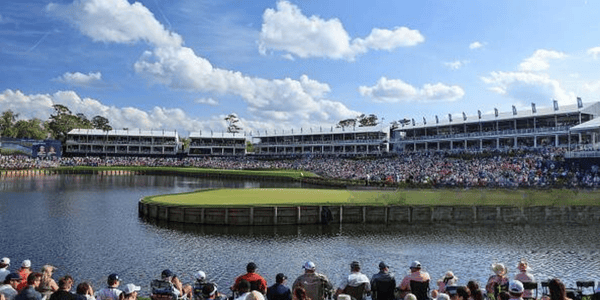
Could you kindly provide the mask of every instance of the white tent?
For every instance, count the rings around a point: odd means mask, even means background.
[[[578,132],[596,130],[600,129],[600,118],[596,118],[578,125],[570,128],[571,133],[572,132]]]

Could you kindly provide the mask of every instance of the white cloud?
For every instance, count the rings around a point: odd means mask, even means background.
[[[211,98],[200,98],[193,101],[195,102],[195,103],[204,105],[215,106],[219,105],[219,103],[218,101]]]
[[[414,30],[404,27],[399,27],[392,30],[387,29],[373,28],[369,36],[352,40],[339,19],[333,19],[325,20],[317,16],[306,17],[298,7],[286,1],[278,1],[276,9],[266,9],[263,15],[263,21],[259,43],[259,52],[266,55],[267,50],[284,51],[302,58],[321,57],[336,59],[354,60],[357,55],[365,53],[370,49],[391,51],[399,47],[413,46],[423,42],[424,38],[418,30]]]
[[[583,86],[586,91],[592,93],[598,93],[596,92],[600,91],[600,79],[599,81],[595,81],[584,83],[584,85]]]
[[[225,129],[218,120],[200,121],[189,116],[183,109],[174,108],[155,107],[149,111],[144,111],[136,108],[108,106],[95,99],[87,98],[81,98],[75,91],[60,91],[53,94],[44,94],[26,95],[20,91],[6,90],[0,94],[0,106],[5,110],[9,109],[19,114],[21,118],[26,119],[37,118],[46,121],[54,111],[53,105],[58,104],[67,106],[74,114],[83,113],[90,119],[98,115],[105,117],[110,120],[110,125],[116,129],[124,128],[157,129],[163,129],[183,131],[196,131],[200,129],[208,130],[212,127],[221,130]]]
[[[474,41],[476,42],[472,42],[469,46],[469,49],[473,50],[474,49],[478,49],[483,47],[483,44],[481,42],[477,41]]]
[[[78,72],[73,73],[67,72],[54,80],[65,83],[70,85],[81,86],[91,86],[96,85],[102,82],[102,77],[100,72],[91,73],[85,74]]]
[[[572,103],[577,97],[572,93],[567,91],[561,86],[559,81],[551,78],[546,74],[542,74],[526,72],[492,72],[489,77],[482,77],[483,82],[494,86],[489,89],[499,94],[507,96],[520,101],[530,101],[542,103],[549,101],[549,99],[555,99],[561,103]]]
[[[382,76],[375,85],[371,87],[363,86],[359,87],[359,93],[363,96],[372,98],[376,102],[383,102],[392,103],[404,101],[407,102],[447,102],[456,100],[462,98],[466,92],[459,86],[449,86],[441,83],[431,84],[425,84],[423,88],[419,89],[399,79],[388,79]]]
[[[566,57],[565,53],[555,51],[542,49],[537,49],[532,56],[526,59],[521,63],[519,67],[521,71],[529,72],[542,71],[549,69],[550,65],[548,61],[551,59],[561,59]]]
[[[457,70],[461,68],[469,62],[464,60],[463,61],[457,60],[456,61],[450,62],[444,62],[443,64],[447,67],[453,70]]]
[[[588,49],[587,54],[592,56],[594,59],[598,59],[598,58],[600,54],[600,47],[596,47]]]
[[[131,4],[126,0],[80,0],[68,5],[50,4],[47,9],[77,26],[82,33],[97,41],[121,43],[148,42],[153,48],[145,52],[134,65],[135,71],[153,82],[177,89],[235,95],[241,97],[248,105],[248,110],[258,117],[266,116],[266,112],[275,112],[279,117],[291,123],[330,122],[353,116],[359,113],[350,110],[341,103],[331,105],[331,101],[324,98],[329,89],[328,85],[310,79],[304,75],[298,81],[288,78],[271,80],[247,76],[239,72],[216,68],[207,60],[196,55],[192,49],[184,46],[181,37],[177,34],[166,30],[154,17],[150,11],[138,2]]]

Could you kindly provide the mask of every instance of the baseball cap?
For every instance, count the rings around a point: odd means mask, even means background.
[[[307,261],[303,266],[304,269],[309,270],[315,270],[316,266],[313,262],[309,261]]]
[[[25,260],[23,261],[21,266],[24,268],[30,268],[31,266],[31,261],[29,260]]]
[[[1,263],[5,264],[10,265],[10,259],[8,257],[4,257],[0,260],[0,264]]]
[[[410,266],[411,269],[416,268],[421,268],[421,263],[418,261],[413,261]]]
[[[111,273],[108,277],[108,280],[115,281],[120,281],[119,275],[114,273],[112,275]]]
[[[436,300],[450,300],[450,298],[448,294],[444,293],[440,293],[437,297]]]
[[[5,280],[21,280],[20,274],[18,273],[13,273],[15,272],[11,273],[7,275],[6,276]]]
[[[205,272],[201,271],[199,271],[195,274],[195,278],[198,280],[203,280],[207,277],[206,276]]]
[[[350,267],[353,268],[360,268],[360,266],[359,262],[355,261],[354,261],[350,263]]]
[[[163,270],[161,274],[162,278],[171,277],[173,277],[173,272],[168,269],[164,269],[166,270]]]
[[[286,277],[283,273],[278,273],[276,276],[276,281],[279,282],[284,280],[287,279],[287,275]]]
[[[516,280],[513,280],[509,282],[509,292],[512,293],[519,294],[524,292],[524,287],[522,283],[520,281]]]
[[[379,264],[379,269],[389,268],[389,264],[388,266],[385,262],[381,261]]]
[[[451,296],[457,294],[457,288],[459,287],[455,286],[450,286],[446,287],[446,293]]]
[[[129,283],[124,287],[122,291],[126,294],[130,294],[134,292],[142,290],[140,286],[137,286],[131,283]]]

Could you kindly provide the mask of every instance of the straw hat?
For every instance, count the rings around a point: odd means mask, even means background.
[[[507,272],[507,270],[503,263],[493,263],[491,267],[493,272],[497,275],[502,276],[506,274]]]

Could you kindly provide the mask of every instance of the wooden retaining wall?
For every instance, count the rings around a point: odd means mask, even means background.
[[[436,223],[469,225],[476,224],[490,225],[497,224],[562,224],[587,225],[600,223],[600,206],[545,206],[523,207],[499,206],[283,206],[261,207],[197,207],[165,206],[154,204],[147,204],[139,201],[139,216],[162,221],[193,224],[240,226],[262,226],[317,224],[321,223],[322,216],[329,212],[329,223],[338,224],[366,223],[373,224],[392,224],[396,223],[413,224],[429,224]]]

